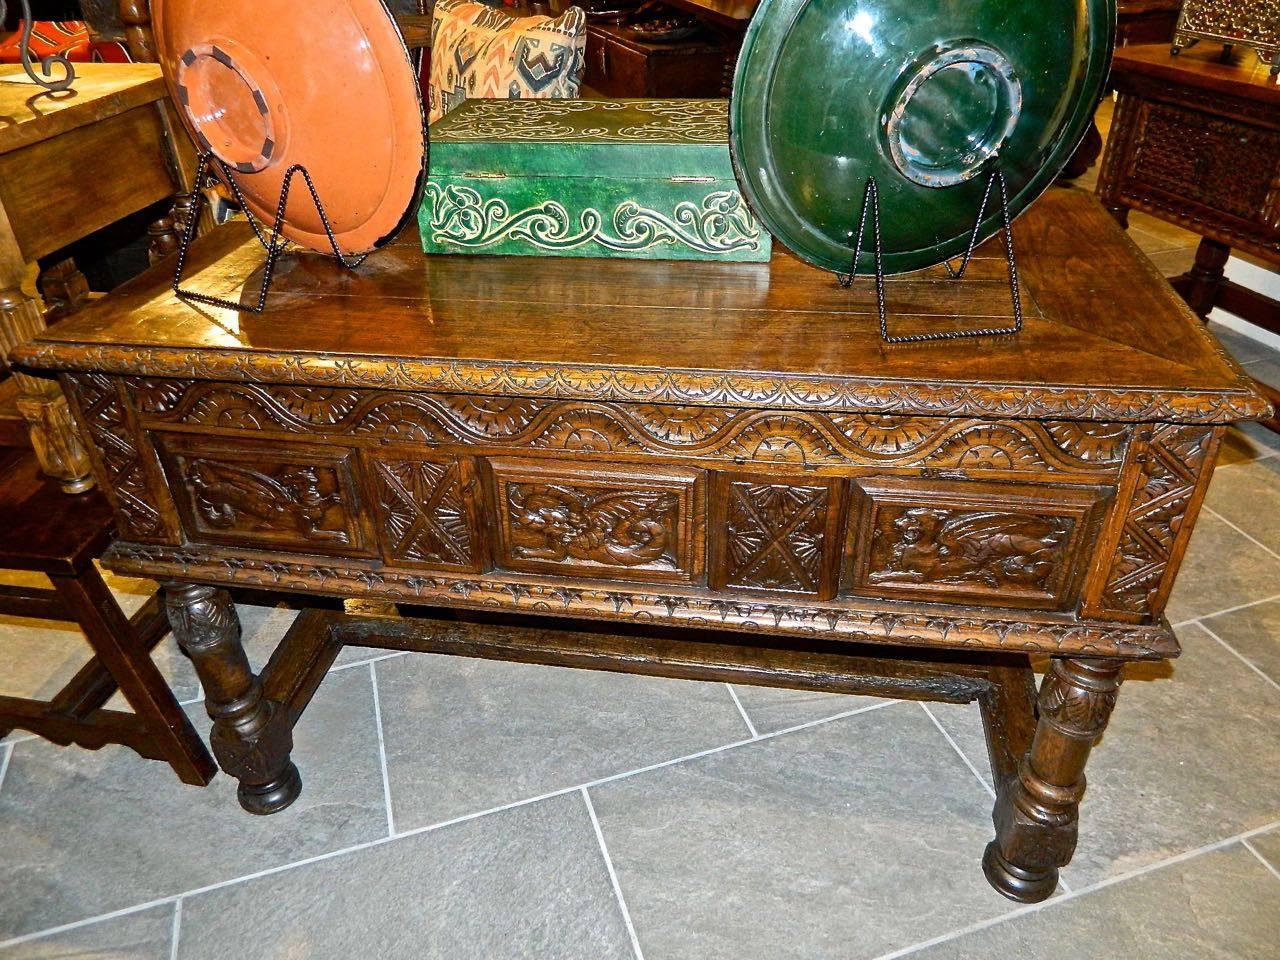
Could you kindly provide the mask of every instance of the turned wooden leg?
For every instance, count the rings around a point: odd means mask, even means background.
[[[179,250],[181,236],[189,220],[196,212],[196,199],[194,194],[176,194],[170,213],[150,224],[148,228],[149,242],[149,259],[153,264]]]
[[[1213,309],[1225,276],[1224,269],[1230,256],[1231,247],[1208,238],[1203,238],[1198,247],[1194,264],[1185,276],[1182,286],[1185,290],[1184,297],[1193,311],[1204,320]]]
[[[57,480],[67,493],[82,493],[94,485],[89,457],[76,429],[66,400],[56,382],[14,371],[13,375],[18,389],[17,407],[27,423],[32,446],[44,472]],[[38,303],[16,285],[0,291],[0,352],[7,356],[16,347],[45,329],[45,323]]]
[[[1108,204],[1106,209],[1122,228],[1127,230],[1129,226],[1129,218],[1130,208],[1124,205],[1112,204]]]
[[[250,667],[241,642],[240,625],[230,597],[224,590],[196,584],[172,583],[164,585],[169,622],[181,647],[191,658],[206,693],[206,709],[213,722],[210,745],[221,768],[239,781],[238,799],[245,810],[257,814],[271,814],[287,808],[302,791],[299,772],[291,760],[292,732],[287,710],[263,696],[262,684]]]
[[[993,816],[997,838],[987,847],[983,860],[984,873],[994,888],[1008,898],[1023,902],[1037,902],[1047,899],[1057,886],[1058,868],[1069,863],[1076,847],[1079,803],[1085,791],[1084,769],[1092,747],[1107,725],[1121,681],[1121,662],[1079,659],[1055,659],[1042,685],[1038,701],[1039,716],[1031,748],[1021,761],[1016,776],[1002,784]]]

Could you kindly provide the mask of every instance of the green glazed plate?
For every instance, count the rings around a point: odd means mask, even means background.
[[[961,255],[967,248],[992,163],[998,163],[1007,180],[1011,215],[1016,217],[1052,183],[1086,132],[1109,70],[1115,33],[1116,0],[763,0],[749,26],[737,67],[730,112],[730,140],[736,172],[745,197],[773,234],[803,259],[831,271],[849,271],[867,179],[876,178],[880,198],[885,271],[894,274],[924,268]],[[1002,221],[994,195],[980,229],[980,240],[996,234]],[[869,228],[858,271],[874,268]]]

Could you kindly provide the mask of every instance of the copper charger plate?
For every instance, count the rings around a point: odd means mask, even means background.
[[[231,169],[251,214],[263,220],[275,220],[285,173],[296,163],[309,172],[320,196],[339,250],[348,255],[365,253],[388,242],[416,212],[425,175],[426,125],[420,88],[410,55],[390,13],[380,0],[329,0],[318,5],[288,0],[256,0],[252,3],[210,3],[206,0],[152,0],[152,16],[160,63],[182,120],[197,143]],[[304,247],[331,252],[325,225],[303,183],[294,181],[281,234]]]

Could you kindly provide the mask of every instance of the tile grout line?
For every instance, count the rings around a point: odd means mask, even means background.
[[[873,960],[898,960],[924,950],[1054,906],[1074,900],[1104,889],[1239,843],[1280,826],[1280,819],[1272,822],[1134,870],[1111,877],[1044,901],[1015,908],[1008,912],[878,956]]]
[[[1220,636],[1211,628],[1201,621],[1197,621],[1196,625],[1265,681],[1275,688],[1280,689],[1280,684]]]
[[[388,769],[376,666],[376,662],[369,662],[368,666],[371,683],[375,722],[388,832],[388,838],[396,836],[395,825]]]
[[[180,897],[175,900],[171,932],[170,960],[177,960],[178,956],[180,932],[182,913],[183,899]]]
[[[973,773],[993,801],[997,798],[994,790],[974,764],[967,756],[947,730],[943,726],[925,702],[921,701],[917,703],[969,770]]]
[[[1244,847],[1249,850],[1276,879],[1280,881],[1280,870],[1263,856],[1247,839],[1241,841]]]
[[[1275,601],[1280,600],[1280,593],[1256,600],[1203,614],[1172,624],[1171,626],[1174,630],[1203,621]]]
[[[880,702],[781,730],[762,734],[759,740],[745,739],[568,787],[432,824],[403,831],[391,836],[379,838],[246,874],[161,897],[143,903],[26,934],[0,942],[1,949],[172,902],[177,898],[191,897],[369,849],[397,840],[411,837],[560,796],[708,756],[878,710],[901,702],[896,699]]]
[[[1202,509],[1207,513],[1221,521],[1275,558],[1280,560],[1280,554],[1253,536],[1236,524],[1207,505],[1204,505]]]
[[[344,671],[388,660],[407,656],[412,651],[393,651],[380,655],[373,655],[368,658],[348,663],[340,664],[332,667],[327,671],[326,675]]]
[[[590,798],[587,788],[583,786],[581,793],[610,879],[617,903],[621,911],[637,960],[645,960],[634,925],[621,888],[594,806]]]
[[[753,740],[758,740],[760,735],[749,716],[732,685],[726,682],[724,685],[737,708],[750,733]]]

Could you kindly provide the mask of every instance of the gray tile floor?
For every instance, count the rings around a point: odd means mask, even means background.
[[[1219,958],[1269,960],[1280,955],[1280,501],[1280,440],[1251,428],[1233,432],[1171,608],[1186,654],[1171,667],[1135,669],[1125,684],[1112,726],[1093,757],[1078,852],[1057,896],[1041,906],[1021,907],[994,895],[980,875],[979,859],[990,834],[992,793],[978,715],[969,709],[345,649],[296,733],[305,792],[295,807],[266,820],[240,813],[227,777],[202,790],[180,785],[166,769],[113,746],[92,754],[17,735],[0,744],[0,958],[349,958],[747,960],[895,958]],[[30,621],[0,620],[0,694],[48,693],[74,672],[86,655],[79,635]],[[262,664],[294,616],[289,610],[241,607],[251,660]],[[208,727],[191,667],[169,642],[155,656],[202,731]],[[1134,237],[1174,272],[1185,267],[1188,239],[1139,220]],[[1257,343],[1218,328],[1229,348],[1252,367],[1280,361]],[[127,605],[136,604],[146,584],[114,579]]]

